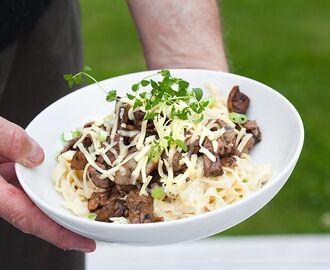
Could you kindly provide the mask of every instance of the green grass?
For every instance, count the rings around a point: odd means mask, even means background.
[[[330,211],[330,161],[328,157],[330,152],[330,121],[328,117],[330,102],[330,78],[329,74],[330,52],[329,18],[330,1],[324,0],[311,1],[307,0],[275,1],[253,0],[222,0],[221,4],[224,33],[227,52],[233,72],[256,79],[273,87],[288,98],[300,112],[304,122],[306,135],[303,153],[292,176],[281,192],[264,208],[248,220],[225,232],[225,234],[304,233],[316,233],[330,231],[320,225],[320,218],[324,212]],[[93,67],[96,77],[102,79],[112,76],[145,69],[142,51],[135,28],[126,5],[125,1],[82,0],[82,17],[85,52],[85,63]]]

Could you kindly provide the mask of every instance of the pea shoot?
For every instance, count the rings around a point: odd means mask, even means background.
[[[87,73],[91,71],[91,68],[87,66],[86,65],[82,71],[74,75],[70,73],[71,74],[64,74],[64,79],[68,82],[68,86],[71,88],[72,88],[74,84],[82,84],[85,80],[86,78],[97,84],[100,89],[106,94],[106,100],[109,102],[115,101],[117,96],[117,92],[116,90],[112,90],[108,91],[104,89],[94,77]]]
[[[160,71],[144,78],[131,86],[131,91],[126,94],[127,98],[132,101],[133,110],[141,107],[145,111],[144,120],[152,120],[160,116],[161,112],[156,110],[165,106],[170,108],[169,120],[179,119],[184,120],[192,119],[193,122],[198,123],[204,119],[204,111],[213,99],[203,99],[203,90],[200,88],[189,88],[190,84],[181,78],[177,78],[172,76],[169,70],[160,70]],[[82,71],[76,74],[65,74],[63,78],[67,81],[70,88],[75,84],[79,84],[83,82],[87,79],[97,84],[106,95],[106,100],[110,102],[115,101],[117,97],[117,90],[112,90],[108,91],[103,88],[96,79],[89,74],[92,68],[86,67]],[[184,141],[174,138],[170,135],[165,137],[167,148],[174,145],[182,149],[182,151],[187,152],[188,148]],[[155,142],[153,149],[149,154],[149,159],[153,159],[159,158],[159,153],[165,148],[160,146],[159,142]],[[99,139],[106,140],[105,134],[101,134]],[[161,77],[161,80],[156,80],[155,77]]]
[[[132,92],[126,94],[128,99],[132,100],[134,109],[142,106],[146,113],[143,120],[154,120],[160,113],[155,112],[155,108],[165,105],[171,108],[171,112],[170,117],[172,120],[176,118],[183,120],[187,120],[192,114],[197,114],[200,121],[203,119],[203,112],[211,100],[203,99],[203,90],[200,88],[195,88],[189,89],[189,83],[181,78],[177,78],[172,76],[169,70],[161,70],[161,71],[146,77],[139,82],[132,85],[131,90]],[[110,102],[115,101],[117,97],[117,90],[112,90],[108,91],[103,88],[95,78],[88,73],[92,70],[87,65],[82,71],[74,75],[72,74],[65,74],[64,78],[68,83],[69,87],[72,88],[74,84],[81,84],[87,79],[97,84],[106,95],[106,100]],[[185,106],[183,109],[179,110],[175,107],[181,102],[184,102]],[[162,80],[158,81],[151,79],[156,76],[161,76]],[[146,87],[151,87],[151,90],[146,91]]]

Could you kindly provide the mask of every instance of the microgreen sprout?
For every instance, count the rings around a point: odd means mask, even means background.
[[[159,72],[150,75],[144,78],[140,81],[132,85],[131,92],[126,94],[127,98],[132,101],[132,106],[134,110],[140,107],[145,111],[144,120],[153,120],[162,113],[156,110],[165,107],[170,107],[170,114],[168,117],[170,121],[177,119],[186,120],[190,119],[196,123],[201,122],[204,118],[204,110],[210,104],[210,99],[203,99],[203,90],[200,88],[189,88],[190,83],[180,78],[173,77],[169,70],[160,70]],[[91,70],[89,67],[85,67],[82,71],[74,75],[72,74],[65,74],[64,79],[68,81],[69,87],[83,82],[86,78],[97,84],[106,95],[106,100],[110,102],[116,100],[118,91],[114,90],[107,91],[100,85],[96,79],[89,74]],[[185,152],[187,152],[188,148],[184,141],[173,137],[172,134],[169,136],[165,136],[166,146],[162,145],[162,147],[157,141],[155,142],[152,150],[149,154],[149,159],[155,159],[160,154],[157,154],[166,148],[166,152],[171,145],[175,145],[180,148]],[[160,80],[155,79],[156,76],[161,76]]]
[[[117,96],[117,92],[116,90],[112,90],[108,91],[103,88],[95,78],[88,73],[89,72],[91,71],[91,68],[87,66],[86,66],[82,71],[76,74],[64,74],[64,78],[68,83],[69,87],[72,88],[74,84],[82,84],[85,80],[86,78],[97,84],[100,89],[107,95],[105,99],[109,102],[115,101]]]
[[[141,106],[146,112],[144,120],[154,120],[160,113],[155,112],[155,108],[159,108],[165,105],[172,108],[171,109],[170,119],[178,118],[182,120],[186,120],[194,113],[202,116],[203,120],[203,112],[208,105],[209,101],[205,100],[202,100],[203,96],[203,90],[200,88],[195,88],[189,89],[189,83],[181,78],[176,78],[172,76],[169,70],[162,70],[157,73],[144,78],[139,82],[132,85],[131,89],[133,93],[127,93],[127,98],[133,101],[133,110]],[[184,102],[185,106],[182,110],[178,110],[176,105],[181,102]],[[162,77],[162,80],[157,81],[151,78],[158,75]],[[145,91],[144,87],[151,87],[151,91]]]

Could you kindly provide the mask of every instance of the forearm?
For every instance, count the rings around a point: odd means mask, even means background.
[[[215,0],[143,0],[128,0],[129,6],[136,24],[143,46],[148,68],[152,69],[165,68],[201,68],[228,71],[228,68],[221,33],[218,6]]]

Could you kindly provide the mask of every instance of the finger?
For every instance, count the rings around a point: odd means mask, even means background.
[[[0,155],[12,161],[18,162],[24,165],[29,167],[33,167],[38,165],[42,162],[44,158],[44,154],[41,148],[33,139],[29,137],[23,129],[15,124],[8,121],[0,116],[0,138],[1,136],[0,145]]]
[[[11,162],[5,162],[7,163],[0,164],[0,175],[8,182],[16,176],[15,167],[15,163]]]
[[[23,191],[24,193],[24,191],[16,175],[14,177],[10,179],[6,179],[7,182],[12,185],[18,189]]]
[[[69,250],[77,250],[85,252],[91,252],[95,250],[95,242],[91,240],[76,234],[64,228],[53,221],[37,208],[24,192],[5,182],[4,179],[0,179],[0,216],[23,232],[34,235],[49,242],[62,249]]]
[[[9,162],[9,160],[1,155],[0,156],[0,164],[5,162]]]

